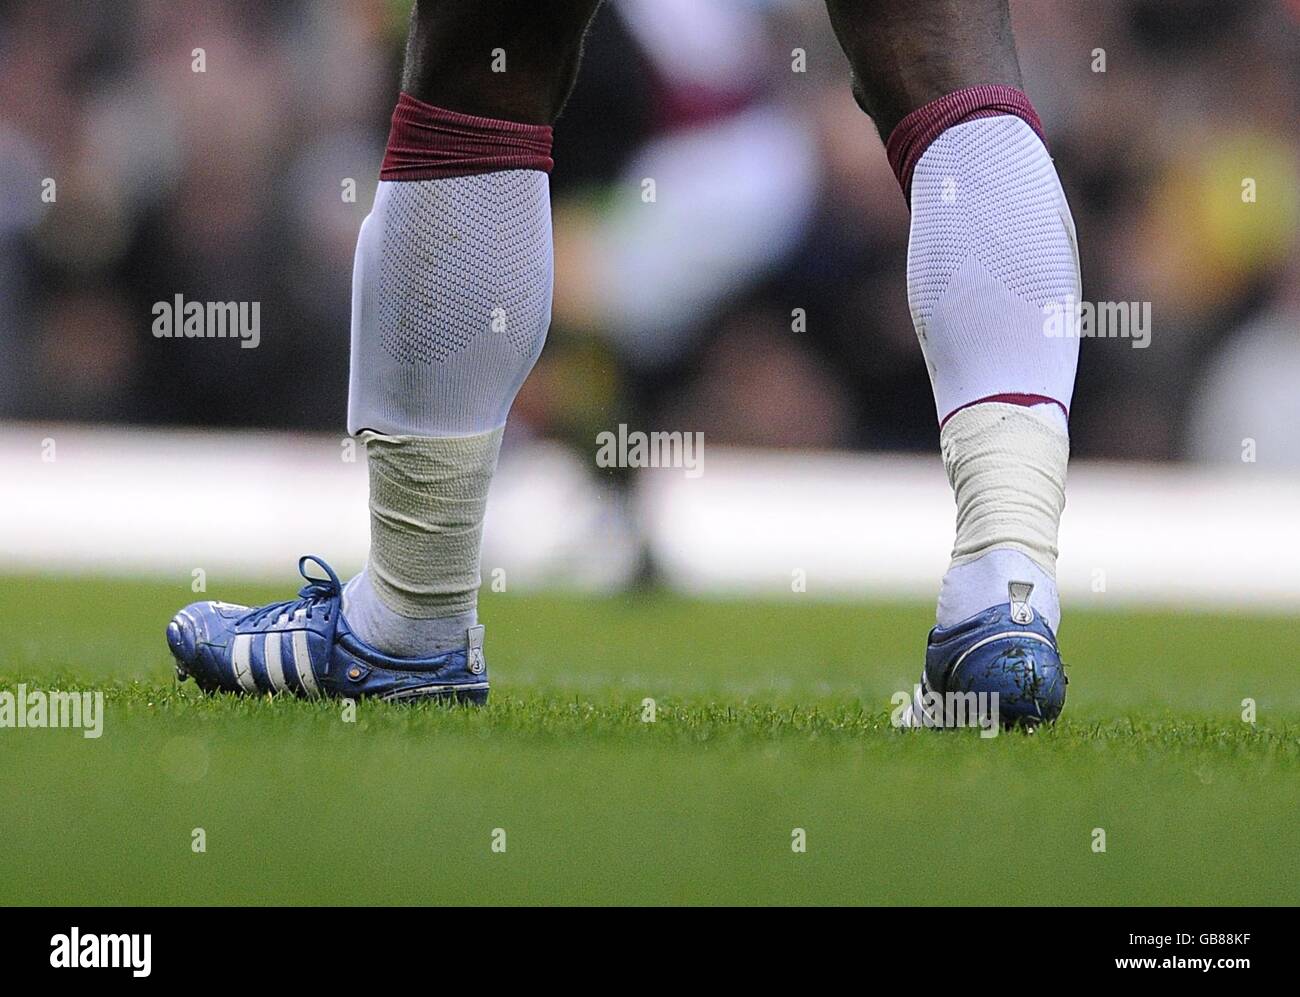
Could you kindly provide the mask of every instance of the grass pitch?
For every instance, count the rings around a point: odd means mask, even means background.
[[[360,703],[350,724],[338,703],[210,698],[174,681],[162,631],[175,608],[192,599],[187,585],[0,578],[0,688],[104,689],[104,736],[92,741],[76,730],[0,730],[0,902],[7,904],[553,903],[1286,904],[1300,903],[1300,693],[1296,619],[1068,613],[1062,637],[1072,680],[1065,719],[1056,728],[983,740],[968,732],[900,732],[889,727],[890,696],[916,681],[930,607],[691,601],[656,593],[601,599],[483,595],[493,699],[486,709]],[[285,591],[222,586],[218,598],[256,602],[285,597]],[[1257,701],[1257,723],[1242,722],[1242,699]],[[794,829],[804,829],[806,852],[792,850]],[[203,828],[207,851],[193,851],[194,829]],[[656,700],[655,722],[644,722],[646,697]],[[1105,829],[1105,852],[1094,852],[1095,828]]]

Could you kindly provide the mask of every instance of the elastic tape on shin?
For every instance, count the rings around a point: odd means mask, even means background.
[[[1065,500],[1064,492],[1069,451],[1068,435],[1025,407],[1001,403],[982,403],[958,411],[945,423],[940,435],[943,461],[957,504],[956,538],[952,555],[954,565],[968,562],[995,548],[1022,551],[1054,579],[1059,523]]]
[[[479,435],[449,438],[395,437],[364,432],[370,483],[371,544],[368,571],[378,597],[393,611],[412,618],[447,616],[474,608],[480,583],[479,560],[484,515],[490,483],[496,467],[503,427]]]

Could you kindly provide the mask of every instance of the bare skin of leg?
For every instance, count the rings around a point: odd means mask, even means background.
[[[915,109],[956,90],[982,84],[1001,84],[1021,88],[1021,76],[1011,28],[1008,0],[827,0],[827,7],[835,33],[853,68],[854,94],[860,106],[872,117],[882,138],[887,138],[902,118]]]
[[[417,0],[412,13],[401,89],[417,99],[457,112],[530,124],[553,124],[576,80],[583,38],[601,0]],[[498,71],[503,57],[505,71]]]

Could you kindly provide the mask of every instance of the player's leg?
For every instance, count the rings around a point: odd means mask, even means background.
[[[574,82],[582,39],[599,0],[420,0],[413,11],[403,82],[375,205],[359,239],[355,268],[349,430],[366,436],[370,469],[372,544],[367,569],[349,584],[344,613],[363,638],[392,654],[416,655],[464,644],[466,631],[475,625],[483,510],[507,411],[541,350],[550,317],[552,259],[548,183],[551,126]]]
[[[402,91],[424,102],[463,113],[527,124],[550,125],[555,121],[576,80],[583,40],[588,26],[601,0],[469,0],[418,0],[412,10],[402,80]]]
[[[488,684],[476,611],[483,516],[508,410],[542,349],[551,313],[552,255],[548,179],[552,124],[574,82],[582,39],[600,0],[418,0],[412,14],[407,60],[373,209],[361,227],[354,264],[349,429],[366,443],[370,480],[371,545],[366,568],[343,588],[326,565],[324,579],[311,578],[297,601],[257,610],[203,602],[185,608],[168,627],[168,638],[180,670],[212,689],[409,697],[443,695],[482,701]]]
[[[957,533],[951,565],[944,579],[927,659],[927,685],[935,694],[953,688],[979,691],[1002,684],[1002,719],[1054,717],[1064,699],[1064,676],[1054,642],[1060,614],[1054,571],[1068,451],[1067,420],[1077,362],[1078,338],[1052,335],[1044,316],[1079,301],[1080,285],[1073,224],[1036,115],[1022,89],[1006,0],[827,0],[832,22],[853,69],[855,95],[885,138],[889,157],[913,212],[907,278],[911,311],[933,384],[943,458],[957,503]]]
[[[852,67],[854,97],[872,119],[885,142],[908,114],[930,103],[975,85],[1001,85],[1021,90],[1021,75],[1013,38],[1007,0],[825,0],[832,25]]]

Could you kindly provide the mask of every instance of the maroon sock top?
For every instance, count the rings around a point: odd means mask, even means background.
[[[981,118],[1009,115],[1021,118],[1045,141],[1041,123],[1028,97],[1019,88],[1003,85],[981,85],[956,91],[920,107],[906,115],[892,131],[886,144],[888,158],[906,198],[910,201],[913,171],[922,154],[941,133],[954,125]]]
[[[413,181],[466,176],[506,170],[538,170],[549,173],[554,165],[551,155],[552,127],[548,125],[533,125],[463,114],[419,101],[403,91],[393,113],[390,133],[380,173],[382,181]]]

